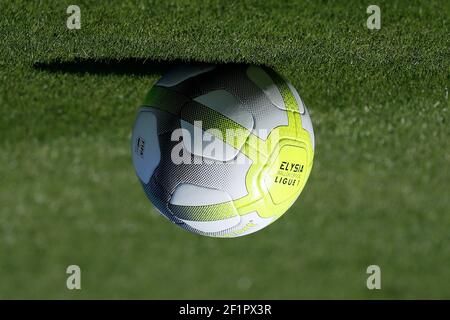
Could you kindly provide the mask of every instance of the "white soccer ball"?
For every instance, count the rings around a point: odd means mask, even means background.
[[[203,235],[219,237],[234,237],[249,234],[265,227],[284,214],[301,193],[311,171],[314,153],[314,136],[312,124],[307,109],[295,88],[270,68],[251,65],[180,65],[170,71],[159,80],[148,93],[137,115],[132,136],[132,157],[136,173],[148,197],[161,214],[184,229]]]

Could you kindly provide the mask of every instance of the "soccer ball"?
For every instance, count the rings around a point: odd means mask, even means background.
[[[246,235],[262,229],[283,215],[299,196],[308,178],[312,167],[314,151],[314,136],[312,124],[307,109],[295,88],[272,69],[253,65],[221,65],[183,64],[174,68],[163,76],[149,91],[137,115],[132,135],[132,156],[134,168],[147,196],[161,214],[176,224],[194,233],[216,237],[236,237]]]

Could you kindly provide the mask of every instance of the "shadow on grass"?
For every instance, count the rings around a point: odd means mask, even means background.
[[[56,60],[48,62],[38,62],[33,64],[33,68],[40,71],[44,71],[54,73],[66,73],[82,75],[86,74],[101,75],[127,75],[137,76],[162,75],[171,68],[176,65],[184,63],[191,64],[202,65],[207,63],[196,61],[184,61],[180,60],[160,61],[142,58],[106,59],[74,58],[73,60],[63,61]],[[226,65],[232,66],[241,65],[241,63],[228,63],[226,64],[214,64],[223,66]]]
[[[84,75],[84,74],[103,75],[132,75],[137,76],[160,75],[164,74],[169,69],[175,65],[183,63],[181,60],[167,61],[156,61],[148,59],[140,58],[110,59],[101,59],[78,58],[68,61],[61,61],[39,62],[33,64],[33,68],[40,71],[44,71],[54,73],[66,73]],[[198,62],[191,62],[197,64],[201,64]]]

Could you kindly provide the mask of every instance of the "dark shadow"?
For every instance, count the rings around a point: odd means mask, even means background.
[[[38,62],[33,64],[33,68],[37,70],[55,73],[66,73],[83,75],[83,74],[106,75],[132,75],[137,76],[160,75],[164,74],[169,69],[175,65],[183,63],[198,64],[203,64],[202,62],[194,61],[170,60],[172,61],[160,61],[142,58],[108,59],[74,58],[76,59],[65,61],[55,60],[48,62]],[[231,63],[228,65],[237,65],[239,64]]]
[[[156,61],[148,59],[138,58],[112,59],[101,59],[77,58],[69,61],[62,61],[38,62],[33,64],[33,68],[42,71],[57,73],[85,74],[106,75],[133,75],[138,76],[161,75],[173,66],[182,62],[181,60],[167,61]]]

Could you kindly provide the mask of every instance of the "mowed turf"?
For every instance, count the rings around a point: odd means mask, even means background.
[[[450,298],[450,199],[450,130],[449,126],[450,48],[450,1],[377,1],[382,13],[382,30],[373,31],[366,29],[366,7],[372,3],[361,1],[187,1],[117,1],[111,2],[75,1],[81,8],[82,30],[66,29],[66,7],[73,2],[49,1],[2,1],[0,9],[0,298],[300,298]],[[316,135],[316,150],[313,171],[301,197],[282,219],[256,234],[236,239],[214,239],[191,234],[176,227],[159,215],[145,197],[131,164],[130,133],[137,110],[146,92],[173,60],[225,63],[247,62],[273,66],[297,87],[311,114]],[[378,264],[382,271],[382,291],[366,289],[366,266]],[[66,290],[66,266],[78,264],[82,271],[81,291]]]

